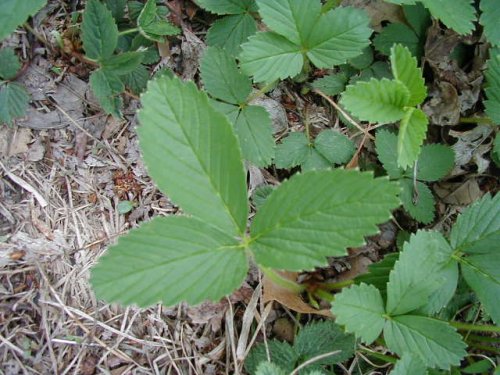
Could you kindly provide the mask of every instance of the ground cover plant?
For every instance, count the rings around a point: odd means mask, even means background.
[[[321,0],[123,1],[88,0],[72,15],[72,22],[81,26],[77,35],[79,50],[69,61],[78,62],[97,104],[111,122],[121,124],[137,113],[138,127],[119,131],[137,134],[141,163],[123,164],[123,158],[112,156],[122,170],[112,175],[122,189],[110,189],[118,198],[113,203],[120,221],[132,217],[144,203],[134,193],[141,188],[132,175],[142,168],[141,181],[150,177],[169,207],[165,216],[164,202],[141,216],[93,264],[88,278],[97,299],[141,309],[159,304],[160,308],[228,303],[225,319],[241,319],[238,347],[220,346],[234,360],[226,372],[256,374],[370,373],[378,370],[390,374],[492,373],[498,371],[500,310],[500,195],[498,192],[498,166],[500,165],[500,36],[494,23],[498,13],[492,1],[386,1],[396,6],[392,19],[373,25],[378,14],[366,4]],[[14,126],[34,100],[19,80],[23,75],[20,50],[6,44],[0,50],[0,121]],[[104,165],[96,156],[115,147],[84,127],[85,136],[97,142],[92,147],[75,147],[74,153],[89,153],[85,161],[97,170]],[[291,322],[291,334],[284,340],[270,337],[264,327],[270,309]],[[22,9],[0,29],[5,38],[45,5],[44,2]],[[446,36],[475,58],[464,63],[427,34]],[[232,298],[244,287],[256,288],[244,314],[234,315]],[[263,104],[271,95],[286,115],[287,126],[275,130],[276,114]],[[455,124],[444,126],[435,119],[458,111]],[[256,316],[257,297],[265,301],[254,325],[248,315]],[[194,69],[180,68],[193,52]],[[1,170],[14,182],[19,181],[0,163]],[[71,191],[72,183],[65,174],[65,189]],[[234,332],[234,321],[224,327],[227,332]],[[444,60],[435,64],[436,49]],[[31,194],[35,190],[28,184],[21,185]],[[42,103],[60,108],[55,100]]]

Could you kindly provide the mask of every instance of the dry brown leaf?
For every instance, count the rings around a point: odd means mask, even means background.
[[[470,179],[463,183],[440,183],[435,186],[434,190],[444,203],[455,205],[465,206],[477,201],[482,197],[483,193],[480,188],[476,179]]]
[[[372,28],[376,31],[380,31],[382,28],[382,23],[385,21],[393,23],[405,23],[405,18],[400,6],[388,3],[382,0],[342,0],[342,6],[354,6],[365,10],[370,16]]]

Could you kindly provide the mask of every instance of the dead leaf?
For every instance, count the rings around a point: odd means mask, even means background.
[[[428,115],[431,124],[442,126],[453,126],[459,124],[461,109],[458,94],[456,88],[451,84],[445,81],[437,82],[437,86],[430,91],[429,96],[431,99],[426,102],[423,107],[424,112]]]
[[[354,6],[365,10],[368,14],[370,16],[372,28],[376,31],[380,31],[382,28],[382,24],[384,21],[394,23],[406,23],[405,18],[400,6],[388,3],[382,0],[346,0],[342,1],[342,6]]]
[[[476,179],[470,179],[463,183],[440,183],[435,185],[434,190],[444,203],[455,205],[465,206],[477,201],[482,197],[483,193],[480,188]]]
[[[206,47],[203,41],[200,39],[192,32],[186,28],[183,28],[183,40],[181,45],[182,55],[182,76],[183,80],[193,80],[198,71],[199,63],[201,57]]]
[[[472,162],[477,165],[477,173],[483,173],[489,168],[489,157],[482,157],[491,150],[492,144],[492,140],[488,142],[485,141],[489,138],[493,131],[491,127],[487,125],[479,125],[471,130],[462,132],[456,131],[450,131],[449,135],[457,139],[457,142],[452,147],[455,153],[455,167],[451,174],[452,176],[462,174],[466,169],[465,167]]]
[[[278,101],[271,98],[267,96],[261,96],[252,100],[249,104],[258,105],[264,107],[268,113],[271,119],[274,134],[280,133],[284,131],[288,128],[288,120],[286,111],[282,104]]]

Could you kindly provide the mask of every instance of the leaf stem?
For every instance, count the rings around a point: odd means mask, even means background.
[[[304,286],[293,281],[287,279],[278,274],[275,270],[270,268],[266,268],[261,266],[261,269],[265,276],[269,278],[273,282],[277,285],[296,293],[300,293],[305,290],[305,286]]]
[[[471,334],[467,337],[470,341],[481,342],[487,342],[496,343],[500,342],[500,338],[498,337],[494,337],[475,335]]]
[[[498,355],[500,354],[500,350],[497,348],[489,346],[472,343],[468,345],[473,348],[479,349],[483,351],[487,351],[495,354]]]
[[[326,291],[321,289],[319,289],[314,292],[315,297],[319,298],[328,302],[331,303],[334,301],[334,296]]]
[[[451,325],[456,328],[460,331],[466,331],[487,332],[491,332],[500,333],[500,326],[484,325],[480,325],[464,323],[463,322],[451,321],[450,324]]]
[[[118,35],[121,36],[137,32],[139,31],[139,28],[137,27],[135,28],[127,29],[119,32]]]
[[[351,280],[346,280],[338,282],[330,283],[321,283],[320,286],[321,289],[328,290],[328,291],[341,289],[343,288],[351,285],[355,283],[354,282],[351,278]]]
[[[478,124],[480,123],[485,124],[492,125],[494,124],[492,120],[488,117],[461,117],[459,120],[460,123],[473,124]]]
[[[393,364],[397,362],[397,359],[391,356],[385,355],[371,350],[367,348],[360,348],[360,352],[361,351],[373,357],[381,360],[385,362],[393,363]]]
[[[249,97],[246,101],[246,103],[249,103],[258,98],[262,96],[267,92],[275,85],[275,81],[265,85],[257,91],[251,95]]]

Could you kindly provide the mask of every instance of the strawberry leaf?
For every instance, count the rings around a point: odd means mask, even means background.
[[[0,49],[0,79],[7,80],[14,78],[21,67],[21,63],[20,63],[19,59],[15,53],[13,48],[8,47]]]
[[[421,146],[426,136],[428,121],[426,114],[421,110],[417,108],[407,108],[401,121],[398,136],[398,157],[397,162],[399,167],[405,169],[413,165],[413,164],[417,159],[421,150]]]
[[[475,9],[472,0],[421,0],[422,4],[427,8],[428,8],[433,17],[438,19],[444,23],[448,27],[454,30],[458,33],[462,35],[470,34],[474,27],[474,22],[476,19]]]
[[[47,2],[47,0],[32,0],[28,1],[10,0],[3,0],[1,4],[0,21],[0,41],[4,39],[20,25],[24,23],[29,17],[35,15]]]
[[[422,70],[417,65],[417,60],[412,55],[408,48],[405,47],[398,43],[391,48],[391,56],[390,56],[392,71],[395,79],[401,81],[408,89],[410,93],[410,98],[408,102],[408,106],[416,106],[422,103],[427,96],[427,91],[424,80],[422,77]]]
[[[256,22],[252,16],[246,13],[243,13],[224,17],[214,22],[207,33],[206,39],[209,46],[215,46],[223,48],[232,56],[237,56],[241,51],[241,45],[247,41],[249,37],[255,34],[257,30],[257,26]]]
[[[435,200],[428,186],[419,181],[414,182],[413,180],[405,178],[399,181],[402,187],[402,189],[400,196],[404,209],[416,220],[424,224],[428,224],[433,221],[435,213]]]
[[[455,157],[453,149],[445,145],[439,144],[431,144],[422,146],[421,152],[418,159],[417,170],[417,178],[422,181],[433,182],[445,177],[452,169],[454,165]]]
[[[496,124],[500,124],[500,49],[496,48],[491,50],[491,57],[488,63],[485,75],[487,85],[485,89],[487,100],[484,102],[486,113],[492,120]]]
[[[500,28],[498,28],[498,19],[500,19],[500,7],[498,7],[498,2],[495,0],[481,0],[480,4],[481,14],[480,18],[480,22],[484,29],[484,33],[486,37],[491,44],[495,46],[500,46]]]
[[[109,59],[112,55],[117,45],[118,39],[118,30],[115,21],[111,12],[104,4],[97,0],[89,0],[86,4],[85,10],[83,14],[83,21],[81,26],[83,47],[87,58],[98,61]]]
[[[150,40],[162,43],[165,41],[165,36],[174,35],[178,34],[181,31],[177,27],[171,24],[166,20],[161,17],[158,13],[158,8],[156,4],[156,0],[148,0],[141,12],[137,20],[137,24],[140,32],[143,36]]]
[[[11,124],[14,118],[24,116],[29,103],[30,97],[25,87],[19,84],[13,82],[11,83],[0,83],[0,123],[4,123]]]
[[[248,12],[252,12],[257,10],[255,0],[196,0],[196,2],[203,8],[211,12],[219,15],[232,14],[240,14]]]

